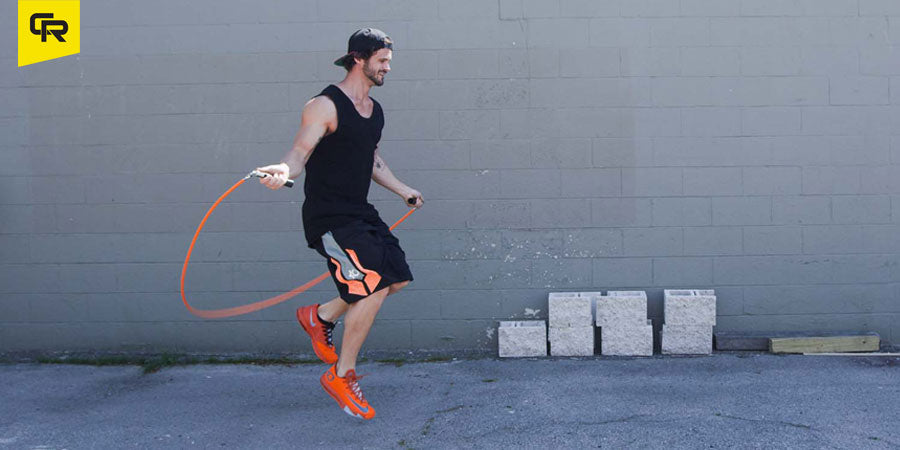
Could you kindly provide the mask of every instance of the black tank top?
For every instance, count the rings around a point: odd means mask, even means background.
[[[303,224],[308,246],[312,248],[324,233],[358,219],[369,220],[380,220],[377,211],[367,200],[373,169],[374,153],[381,136],[384,121],[383,112],[378,102],[373,99],[373,110],[370,118],[361,117],[350,99],[336,85],[330,85],[319,94],[329,97],[335,105],[337,113],[337,129],[320,140],[307,161],[305,168],[306,175],[304,187],[305,199],[302,209]]]

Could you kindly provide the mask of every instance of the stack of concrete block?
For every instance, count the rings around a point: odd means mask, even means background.
[[[498,333],[499,357],[542,357],[547,355],[547,329],[545,321],[541,320],[532,320],[530,321],[501,321],[499,326]]]
[[[550,293],[548,303],[549,334],[550,352],[551,356],[592,356],[594,352],[594,329],[592,323],[591,297],[576,292],[568,293]]]
[[[647,297],[645,291],[609,291],[606,296],[601,295],[595,297],[596,309],[596,326],[601,328],[601,354],[605,355],[626,356],[653,356],[653,339],[652,322],[647,319]]]
[[[664,323],[661,336],[663,354],[712,354],[713,327],[716,323],[716,298],[714,290],[664,290]]]

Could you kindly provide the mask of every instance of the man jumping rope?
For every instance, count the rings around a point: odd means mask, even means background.
[[[332,366],[319,378],[323,387],[347,414],[366,419],[372,419],[376,413],[361,393],[355,369],[358,353],[385,298],[406,286],[413,278],[398,240],[391,232],[367,199],[371,179],[400,196],[409,207],[421,207],[424,201],[421,193],[398,180],[377,152],[384,122],[382,107],[368,95],[371,87],[383,85],[392,57],[392,40],[380,30],[365,27],[350,36],[347,54],[334,62],[348,71],[346,77],[336,85],[330,85],[303,106],[300,128],[291,148],[281,163],[256,169],[267,174],[260,182],[271,189],[280,189],[288,178],[295,178],[306,168],[302,213],[306,242],[325,258],[340,295],[327,303],[300,307],[297,311],[297,319],[311,338],[315,355]],[[345,313],[342,347],[339,358],[331,339],[335,323]]]

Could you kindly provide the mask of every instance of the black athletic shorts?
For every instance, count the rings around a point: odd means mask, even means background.
[[[328,268],[339,292],[339,296],[347,303],[353,303],[397,282],[412,281],[413,277],[406,261],[404,252],[399,245],[399,241],[381,220],[373,221],[357,220],[326,232],[315,246],[316,251],[327,259]]]

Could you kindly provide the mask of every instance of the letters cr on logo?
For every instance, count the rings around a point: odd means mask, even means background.
[[[47,32],[51,33],[60,42],[65,42],[63,36],[68,30],[68,23],[63,20],[41,20],[40,30],[36,28],[36,21],[42,19],[51,19],[54,17],[53,13],[36,13],[31,15],[30,22],[30,29],[32,34],[39,35],[41,36],[41,42],[47,42]],[[52,29],[49,27],[55,27]]]
[[[18,0],[18,67],[80,53],[80,0]]]

